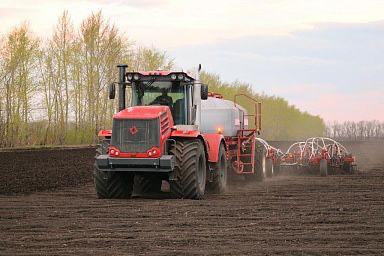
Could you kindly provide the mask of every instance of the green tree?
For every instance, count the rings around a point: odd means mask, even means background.
[[[28,123],[30,119],[31,109],[31,103],[32,97],[36,91],[36,82],[37,58],[39,54],[39,40],[32,36],[27,25],[24,24],[13,29],[4,41],[1,51],[2,59],[1,65],[2,75],[2,89],[4,93],[4,136],[6,139],[5,146],[14,146],[26,144],[29,136],[28,131]]]

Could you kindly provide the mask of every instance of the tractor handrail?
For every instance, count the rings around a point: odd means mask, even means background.
[[[237,98],[241,96],[242,96],[253,102],[255,105],[255,114],[251,114],[243,115],[243,125],[245,116],[254,116],[254,121],[255,129],[257,132],[261,131],[261,102],[260,102],[244,93],[239,93],[234,96],[234,106],[239,105],[241,104],[237,104]]]

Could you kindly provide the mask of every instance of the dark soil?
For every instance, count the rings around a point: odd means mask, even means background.
[[[278,176],[263,182],[233,185],[230,191],[222,195],[207,195],[204,201],[169,199],[165,193],[164,199],[100,200],[96,198],[90,175],[93,152],[79,154],[85,160],[80,166],[85,169],[74,174],[73,178],[67,178],[69,168],[63,168],[62,164],[68,167],[75,165],[65,152],[43,160],[54,170],[48,173],[61,175],[60,178],[49,178],[47,183],[53,179],[64,185],[66,178],[68,187],[50,191],[33,193],[28,195],[0,195],[0,255],[187,255],[338,255],[384,255],[384,158],[380,162],[370,163],[370,166],[382,166],[363,170],[355,175],[340,175],[324,177],[312,176]],[[25,191],[31,191],[40,186],[35,182],[24,182]],[[14,158],[14,162],[32,162],[33,158],[24,159],[19,156]],[[75,151],[68,154],[79,155]],[[43,170],[36,167],[35,171]],[[61,160],[60,156],[68,160]]]
[[[55,188],[80,185],[92,181],[91,171],[95,153],[95,147],[76,147],[74,148],[56,148],[34,149],[20,149],[0,151],[0,172],[1,176],[0,187],[0,194],[25,193],[37,191],[47,190]]]

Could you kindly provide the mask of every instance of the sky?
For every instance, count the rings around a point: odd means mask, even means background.
[[[102,11],[105,17],[117,26],[132,41],[139,45],[158,48],[167,52],[170,57],[174,58],[177,67],[187,70],[201,63],[205,70],[216,73],[225,81],[233,81],[237,80],[251,84],[256,92],[284,97],[292,104],[312,114],[322,116],[327,122],[351,120],[384,120],[384,0],[255,0],[251,1],[233,0],[196,0],[192,1],[182,0],[52,0],[44,1],[0,0],[0,34],[4,34],[26,20],[35,34],[44,38],[50,35],[59,15],[65,10],[69,11],[75,25],[79,25],[83,19],[93,12]]]

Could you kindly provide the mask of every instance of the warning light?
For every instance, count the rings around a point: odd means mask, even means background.
[[[222,128],[218,127],[220,128],[217,128],[217,132],[218,134],[222,134],[223,132]]]

